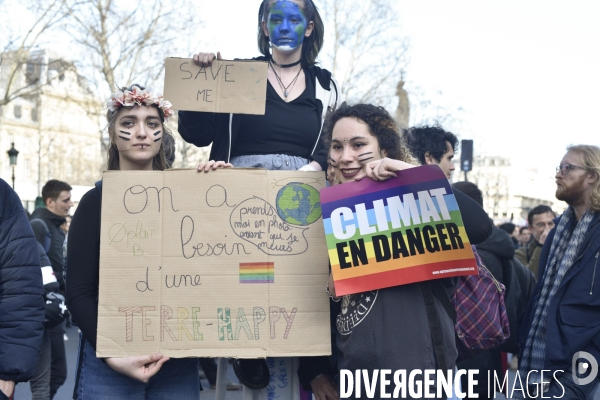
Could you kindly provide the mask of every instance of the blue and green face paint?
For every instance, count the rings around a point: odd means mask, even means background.
[[[280,0],[272,5],[268,17],[267,24],[269,35],[269,39],[272,45],[282,52],[292,52],[302,45],[307,26],[307,21],[301,8],[296,3],[286,0]]]

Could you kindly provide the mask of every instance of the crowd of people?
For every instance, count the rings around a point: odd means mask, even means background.
[[[448,299],[454,294],[456,277],[415,283],[337,297],[332,278],[322,284],[331,299],[332,356],[300,358],[298,382],[318,400],[339,399],[338,378],[339,370],[377,370],[478,369],[481,373],[475,392],[479,398],[489,398],[489,388],[494,386],[485,371],[504,372],[503,353],[513,353],[514,368],[523,376],[533,375],[514,396],[524,398],[559,397],[586,400],[598,384],[598,377],[582,384],[585,373],[575,354],[585,351],[600,361],[600,274],[597,270],[600,251],[600,148],[592,145],[570,146],[556,170],[556,197],[569,205],[560,217],[544,204],[530,210],[525,227],[508,223],[495,227],[485,211],[482,192],[471,182],[454,182],[452,186],[467,236],[491,274],[506,287],[505,299],[512,337],[504,344],[458,362],[454,320],[445,312],[442,298],[433,299],[439,334],[433,332],[427,294],[430,285],[441,284]],[[0,179],[0,399],[11,397],[16,383],[30,381],[33,399],[52,399],[66,378],[64,335],[68,309],[81,331],[74,395],[74,399],[196,399],[200,397],[200,365],[214,373],[214,363],[196,358],[170,358],[160,354],[115,358],[96,357],[102,181],[83,196],[70,223],[71,185],[50,179],[41,190],[45,207],[36,210],[28,221],[17,194]],[[198,165],[198,172],[209,173],[217,169],[243,167],[322,172],[332,187],[366,179],[381,182],[397,176],[397,172],[421,165],[437,165],[449,180],[455,168],[453,158],[458,150],[458,137],[439,126],[417,126],[402,131],[387,110],[374,104],[340,104],[338,87],[330,72],[315,65],[323,43],[324,26],[313,0],[263,0],[260,5],[257,30],[260,61],[269,62],[265,115],[251,115],[179,111],[178,130],[184,140],[197,146],[211,146],[210,161]],[[165,123],[174,113],[168,100],[136,83],[114,93],[106,104],[109,139],[107,171],[167,170],[174,160],[173,138]],[[264,359],[234,359],[234,370],[242,384],[257,391],[269,385],[270,371]],[[369,309],[349,330],[336,322],[352,307]],[[222,55],[201,51],[193,56],[197,65],[208,66]],[[433,348],[441,343],[443,355]],[[542,376],[541,369],[556,372]]]

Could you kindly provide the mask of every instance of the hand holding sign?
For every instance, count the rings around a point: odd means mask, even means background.
[[[193,58],[196,65],[202,66],[207,67],[205,66],[210,66],[212,65],[212,61],[216,58],[218,60],[222,60],[221,53],[217,51],[217,56],[213,53],[199,52],[201,53],[194,54]]]
[[[370,162],[366,166],[365,171],[358,175],[354,180],[358,181],[362,180],[365,176],[376,181],[384,181],[393,177],[398,177],[395,172],[411,168],[415,168],[415,166],[411,164],[398,160],[386,158],[382,158],[382,159]]]

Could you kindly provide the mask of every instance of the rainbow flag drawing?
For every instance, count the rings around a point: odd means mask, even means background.
[[[274,262],[252,262],[250,263],[239,263],[239,282],[243,284],[251,284],[274,283]]]
[[[375,182],[370,179],[324,188],[320,192],[325,232],[336,293],[343,295],[445,277],[477,274],[478,270],[456,201],[448,181],[439,167],[434,164],[397,172],[397,177],[383,182]]]

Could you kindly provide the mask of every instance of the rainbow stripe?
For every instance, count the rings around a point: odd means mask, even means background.
[[[325,233],[336,293],[343,295],[445,277],[476,274],[477,267],[456,201],[448,181],[438,166],[431,165],[397,172],[398,177],[382,182],[375,182],[369,179],[322,189],[320,193]],[[399,228],[392,228],[392,218],[387,199],[398,197],[406,207],[405,194],[415,199],[409,226],[403,221]],[[431,193],[425,206],[431,210],[435,206],[437,222],[428,217],[424,223],[419,192],[443,189],[446,193],[439,198]],[[357,229],[351,237],[340,239],[335,236],[331,216],[343,208],[347,210],[343,218],[337,218],[339,230]],[[359,220],[370,229],[376,231],[372,233],[361,233]],[[439,203],[444,203],[447,213],[444,217]],[[379,202],[379,220],[375,208],[374,202]],[[379,227],[382,219],[387,221],[381,231]],[[383,257],[384,248],[393,256]]]
[[[253,284],[270,283],[274,283],[274,262],[256,262],[252,263],[239,263],[239,282],[245,284]]]

